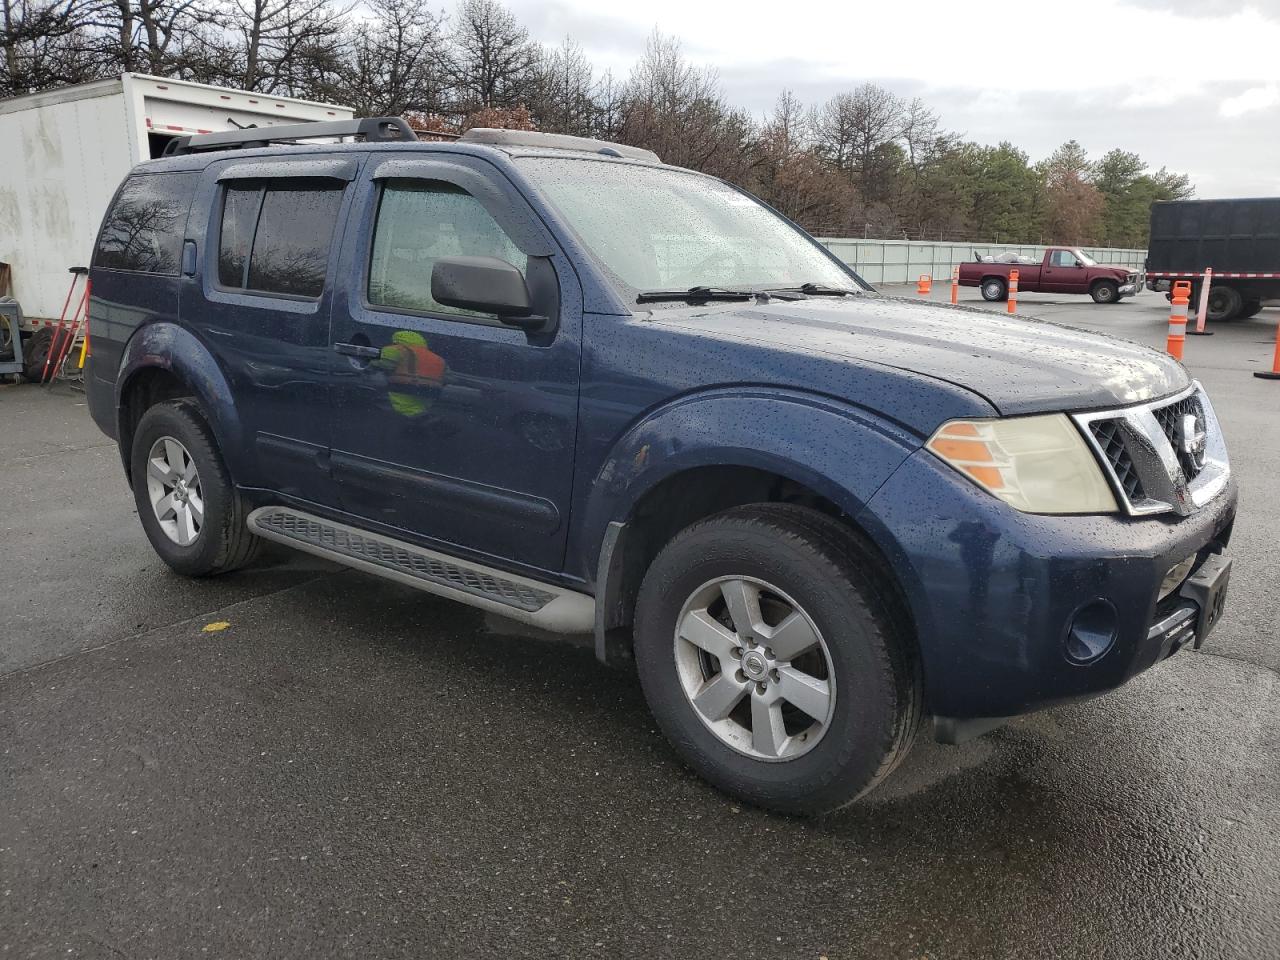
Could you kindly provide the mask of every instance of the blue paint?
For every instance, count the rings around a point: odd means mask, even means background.
[[[659,484],[701,467],[736,466],[778,474],[824,498],[866,533],[884,555],[915,623],[930,711],[952,718],[1005,716],[1112,688],[1156,660],[1146,639],[1160,579],[1171,564],[1213,540],[1225,544],[1235,509],[1235,486],[1193,517],[1037,516],[1017,513],[920,449],[927,437],[947,419],[1114,407],[1169,395],[1188,383],[1181,365],[1142,347],[1039,322],[879,296],[636,305],[635,296],[605,270],[507,152],[482,145],[425,143],[232,151],[149,162],[139,173],[186,172],[191,188],[182,277],[93,268],[89,397],[93,418],[110,436],[122,436],[122,403],[136,375],[160,367],[186,383],[206,413],[233,476],[255,502],[281,501],[528,575],[592,592],[604,533]],[[471,196],[504,233],[524,266],[532,302],[552,323],[534,334],[493,320],[390,305],[400,288],[371,303],[371,252],[384,185],[408,180],[436,182]],[[337,185],[342,194],[319,297],[276,296],[218,282],[222,191],[289,169],[290,157],[305,161],[297,175]],[[1115,644],[1086,667],[1064,658],[1062,645],[1072,612],[1102,596],[1118,610]],[[627,174],[631,161],[583,158]],[[854,290],[866,285],[831,257]],[[402,261],[397,283],[414,284]]]

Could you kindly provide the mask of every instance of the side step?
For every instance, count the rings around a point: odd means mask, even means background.
[[[561,633],[590,633],[594,630],[595,602],[591,596],[504,572],[280,505],[255,509],[248,517],[248,526],[255,534],[399,583],[516,619],[549,631]]]

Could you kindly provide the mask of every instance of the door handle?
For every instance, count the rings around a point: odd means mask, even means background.
[[[363,359],[378,359],[381,355],[381,350],[377,347],[361,344],[342,342],[337,342],[332,345],[335,352],[346,356]]]

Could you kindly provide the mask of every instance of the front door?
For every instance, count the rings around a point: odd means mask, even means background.
[[[1042,271],[1041,289],[1045,292],[1076,293],[1087,292],[1087,286],[1085,282],[1087,271],[1070,250],[1055,250],[1048,253]]]
[[[196,222],[207,223],[207,230],[192,242],[203,246],[188,263],[197,270],[183,283],[182,318],[205,342],[225,374],[233,392],[242,433],[236,452],[240,460],[236,480],[243,485],[269,489],[300,500],[336,507],[337,497],[327,468],[329,388],[333,367],[329,330],[333,285],[332,252],[338,250],[344,213],[359,164],[350,156],[271,161],[248,160],[214,164],[206,173]]]
[[[341,273],[350,279],[335,302],[331,338],[336,362],[332,411],[332,468],[344,511],[464,553],[555,571],[562,567],[572,481],[580,364],[581,293],[563,254],[522,198],[490,164],[472,157],[372,159],[358,187],[357,206],[342,254]],[[463,255],[499,257],[525,273],[536,313],[552,318],[550,329],[531,334],[486,315],[439,304],[431,296],[431,269],[438,258]]]

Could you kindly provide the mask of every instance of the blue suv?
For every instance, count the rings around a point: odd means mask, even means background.
[[[558,632],[593,633],[602,660],[634,663],[653,714],[683,760],[723,790],[761,806],[802,815],[831,811],[867,793],[901,761],[921,728],[954,743],[1018,714],[1107,692],[1186,645],[1202,643],[1223,609],[1236,490],[1219,425],[1206,392],[1171,358],[1130,343],[1025,319],[882,296],[788,220],[729,183],[662,164],[652,152],[600,141],[513,131],[471,130],[452,143],[420,142],[398,117],[191,136],[129,174],[105,216],[92,263],[90,409],[101,430],[117,440],[145,533],[170,568],[196,577],[247,565],[263,540],[278,541],[373,574]]]

